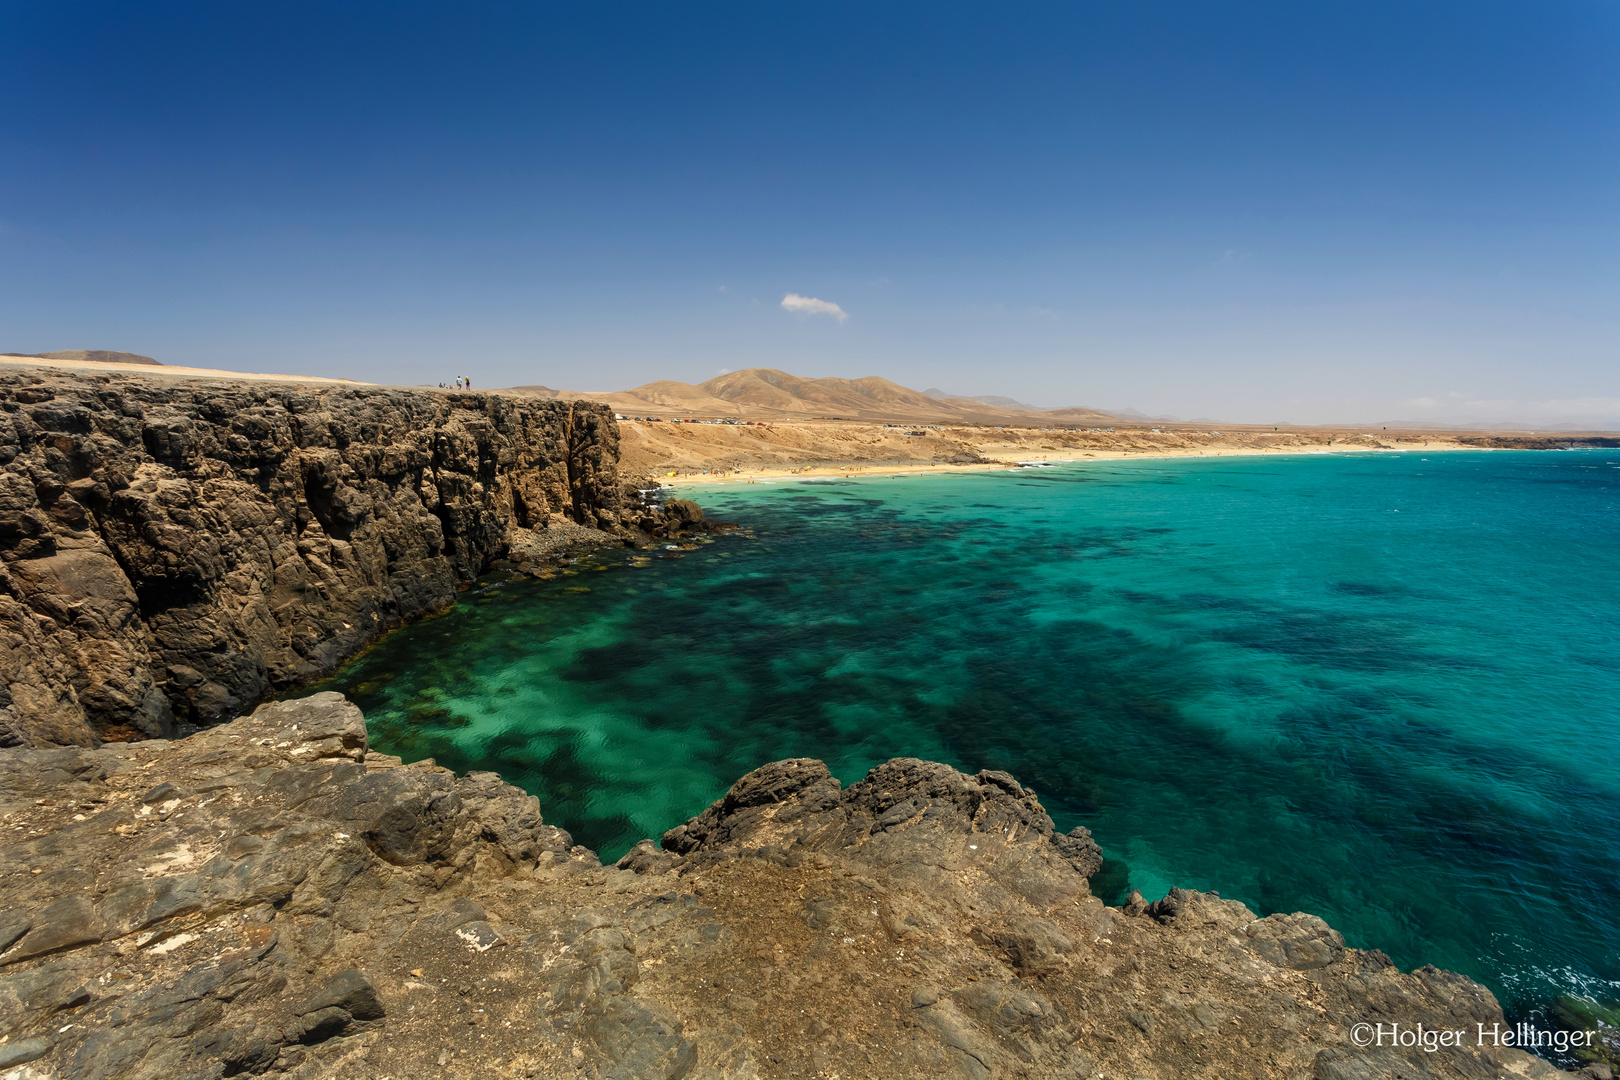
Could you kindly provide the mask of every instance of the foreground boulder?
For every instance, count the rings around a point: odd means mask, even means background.
[[[361,713],[336,693],[274,704],[181,741],[0,752],[0,1075],[10,1080],[270,1076],[392,1078],[1051,1077],[1555,1077],[1557,1069],[1513,1049],[1357,1049],[1349,1035],[1358,1022],[1461,1028],[1503,1019],[1488,990],[1434,968],[1402,975],[1380,954],[1350,949],[1328,925],[1306,914],[1259,918],[1238,903],[1180,889],[1153,905],[1107,908],[1086,886],[1100,856],[1084,829],[1057,835],[1034,793],[1003,772],[962,773],[937,763],[895,759],[845,789],[815,760],[778,761],[746,776],[705,813],[608,867],[543,820],[536,800],[487,773],[465,777],[369,752]]]

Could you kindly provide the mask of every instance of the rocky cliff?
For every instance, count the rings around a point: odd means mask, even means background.
[[[1034,793],[1003,772],[966,775],[928,761],[893,760],[844,790],[819,761],[787,760],[756,770],[701,816],[607,867],[543,820],[537,801],[487,773],[465,776],[368,752],[363,717],[338,694],[281,702],[182,740],[0,751],[0,1075],[10,1080],[202,1080],[235,1075],[368,1078],[577,1077],[656,1080],[776,1077],[1081,1078],[1547,1078],[1566,1075],[1517,1050],[1475,1045],[1475,1025],[1501,1023],[1502,1011],[1484,987],[1433,968],[1402,974],[1381,953],[1353,950],[1322,920],[1303,914],[1256,916],[1238,903],[1179,889],[1155,904],[1108,908],[1087,889],[1099,853],[1083,830],[1057,835]],[[1468,1032],[1463,1046],[1358,1047],[1358,1023]]]
[[[266,695],[325,673],[388,629],[451,604],[457,590],[507,552],[516,533],[559,522],[618,529],[617,428],[608,409],[588,403],[428,390],[171,379],[121,374],[75,376],[45,371],[0,376],[0,745],[51,745],[170,735],[239,714]]]
[[[1457,438],[1458,445],[1483,448],[1551,450],[1593,448],[1620,448],[1620,437],[1604,436],[1573,436],[1563,437],[1552,435],[1538,437],[1505,435],[1488,435],[1484,436],[1466,436]]]

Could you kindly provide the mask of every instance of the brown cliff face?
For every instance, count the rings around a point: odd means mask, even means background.
[[[325,673],[391,628],[449,605],[458,588],[505,554],[512,529],[541,529],[558,518],[610,529],[618,527],[617,428],[607,408],[582,402],[374,387],[164,380],[130,375],[76,377],[47,373],[0,375],[0,677],[0,744],[88,744],[100,739],[168,735],[237,715],[266,695]]]
[[[607,867],[543,819],[538,801],[485,772],[467,776],[370,752],[360,711],[331,692],[263,706],[253,715],[182,740],[0,752],[0,1064],[63,1080],[161,1080],[255,1074],[299,1080],[399,1077],[683,1080],[1208,1078],[1212,1080],[1554,1079],[1568,1075],[1517,1050],[1477,1044],[1476,1027],[1504,1021],[1487,989],[1433,967],[1402,974],[1382,954],[1351,949],[1323,920],[1301,913],[1258,918],[1240,903],[1178,889],[1154,905],[1107,906],[1088,891],[1098,852],[1083,830],[1058,835],[1035,795],[1004,772],[960,773],[946,765],[897,758],[844,789],[819,760],[780,761],[750,773],[704,814]],[[1465,1032],[1464,1044],[1436,1047],[1358,1045],[1367,1024]]]

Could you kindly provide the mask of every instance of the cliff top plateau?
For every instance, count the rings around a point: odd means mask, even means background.
[[[1476,1027],[1503,1024],[1502,1011],[1484,987],[1434,968],[1401,974],[1382,954],[1347,948],[1337,932],[1309,914],[1257,916],[1238,903],[1178,889],[1156,904],[1108,907],[1087,888],[1101,857],[1084,829],[1058,835],[1034,793],[1007,775],[897,758],[843,789],[818,760],[777,761],[746,776],[703,814],[608,866],[543,820],[537,801],[487,773],[464,776],[370,752],[361,713],[337,694],[280,702],[182,740],[0,752],[0,1054],[8,1080],[201,1080],[236,1075],[291,1077],[577,1077],[657,1080],[790,1077],[1071,1078],[1547,1078],[1568,1075],[1518,1050],[1477,1044]],[[1413,1031],[1464,1031],[1463,1046],[1358,1046],[1373,1023]]]
[[[135,373],[171,384],[192,380],[228,380],[236,382],[278,382],[301,385],[324,384],[367,385],[351,379],[316,376],[297,376],[162,364],[150,357],[102,351],[73,350],[46,354],[0,354],[0,370],[57,377],[68,375],[95,377],[113,372]]]
[[[21,358],[78,361],[101,363],[131,364],[146,366],[162,366],[160,362],[151,357],[133,353],[107,350],[63,350],[33,354],[11,353],[1,355]]]

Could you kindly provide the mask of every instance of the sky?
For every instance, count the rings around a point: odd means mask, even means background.
[[[118,349],[179,364],[429,385],[465,374],[479,387],[534,384],[597,391],[765,365],[809,376],[883,376],[916,388],[1251,422],[1494,421],[1620,427],[1620,0],[1369,0],[1008,4],[506,3],[95,2],[0,0],[0,350]]]

